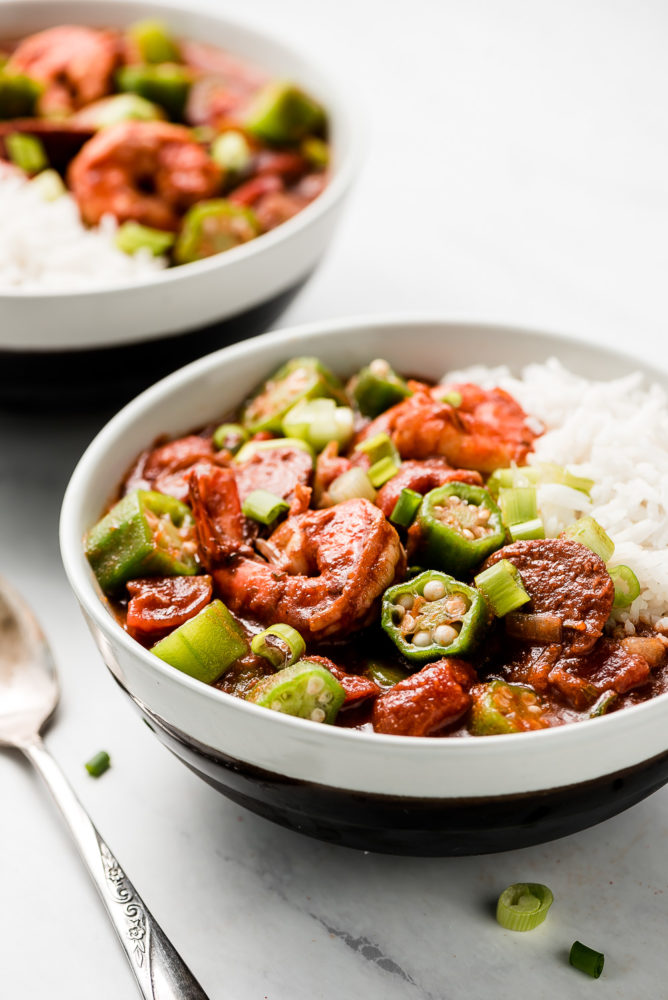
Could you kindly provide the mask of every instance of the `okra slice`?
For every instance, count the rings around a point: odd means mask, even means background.
[[[338,378],[315,357],[298,357],[290,360],[282,366],[265,382],[244,407],[240,421],[252,435],[263,430],[278,434],[282,433],[282,421],[287,412],[300,401],[321,397],[329,397],[345,402],[342,386]]]
[[[253,239],[259,235],[261,230],[255,214],[251,209],[241,206],[237,206],[225,199],[214,199],[200,202],[189,209],[183,220],[182,227],[175,246],[174,256],[177,263],[182,264],[202,259],[231,249]]]
[[[365,416],[374,418],[412,394],[406,383],[391,367],[387,361],[379,358],[374,360],[367,366],[362,368],[351,380],[348,388],[360,411]]]
[[[283,144],[300,142],[307,134],[319,132],[325,126],[325,114],[322,106],[293,84],[283,81],[273,81],[265,86],[255,97],[249,110],[244,124],[247,131],[256,137],[270,143]]]
[[[550,725],[546,715],[546,710],[539,697],[532,688],[519,684],[511,684],[496,679],[471,690],[472,702],[469,729],[473,735],[479,736],[514,733],[545,728]]]
[[[0,71],[0,119],[8,119],[30,117],[35,116],[37,103],[44,89],[43,84],[27,76]]]
[[[181,58],[179,46],[170,34],[166,24],[160,20],[146,19],[131,25],[128,30],[128,36],[135,47],[142,62],[153,64],[178,62]]]
[[[207,684],[213,683],[238,659],[248,652],[248,641],[240,624],[220,600],[215,600],[200,612],[153,646],[151,652],[175,668]]]
[[[117,593],[129,579],[146,576],[193,575],[197,569],[195,554],[197,547],[194,521],[189,507],[174,498],[158,492],[137,489],[123,497],[88,533],[85,540],[85,553],[103,591],[109,594]]]
[[[315,722],[333,723],[345,699],[344,689],[332,674],[323,666],[306,660],[302,660],[297,663],[259,681],[251,690],[247,696],[247,700],[266,708],[286,714],[309,719]]]
[[[133,93],[164,108],[171,120],[182,120],[192,80],[192,74],[187,67],[170,63],[162,63],[155,65],[129,65],[121,67],[116,74],[116,81],[119,91]]]
[[[381,623],[383,629],[399,650],[411,662],[422,663],[448,656],[467,656],[475,651],[487,627],[488,614],[484,599],[476,590],[441,572],[428,570],[416,577],[388,589],[383,596]]]
[[[453,481],[426,493],[411,529],[416,543],[415,553],[422,562],[456,575],[465,573],[481,563],[491,553],[506,543],[506,533],[500,509],[485,488]]]

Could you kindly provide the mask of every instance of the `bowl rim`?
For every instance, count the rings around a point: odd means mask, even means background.
[[[446,328],[482,331],[502,337],[518,335],[532,339],[549,339],[576,350],[583,347],[609,357],[636,370],[645,365],[631,354],[561,333],[513,325],[444,318],[436,313],[404,313],[359,315],[305,324],[266,333],[252,339],[232,344],[178,369],[137,396],[105,424],[88,446],[74,469],[63,498],[59,526],[61,557],[68,580],[84,612],[106,636],[158,678],[186,688],[205,701],[259,718],[266,717],[267,710],[205,684],[169,666],[131,638],[108,611],[96,589],[94,578],[83,553],[79,512],[91,472],[112,445],[139,422],[143,413],[164,402],[172,392],[238,358],[254,354],[261,357],[264,346],[283,344],[294,351],[303,337],[325,338],[343,332],[414,327],[438,329],[442,333]],[[333,750],[342,740],[352,745],[384,747],[396,754],[401,746],[412,754],[431,754],[436,746],[452,748],[438,753],[458,755],[466,742],[466,754],[485,755],[503,747],[508,755],[513,748],[537,746],[544,752],[552,745],[556,749],[571,741],[586,738],[586,733],[610,732],[614,726],[621,732],[635,728],[636,722],[668,711],[668,692],[617,713],[538,731],[487,736],[483,739],[451,740],[441,737],[415,737],[365,732],[332,725],[316,727],[319,744],[331,742]],[[271,724],[314,736],[314,724],[308,720],[272,712]],[[668,367],[659,362],[654,365],[658,378],[668,378]]]
[[[226,268],[271,249],[307,228],[339,202],[351,185],[362,157],[363,134],[362,117],[358,112],[360,102],[353,99],[352,92],[327,65],[322,69],[319,63],[285,38],[282,32],[265,32],[252,22],[196,3],[193,7],[185,0],[113,0],[119,22],[123,21],[123,9],[142,5],[148,12],[168,10],[210,19],[267,45],[288,59],[304,63],[321,77],[329,92],[328,103],[336,106],[335,117],[343,123],[347,137],[347,146],[341,159],[334,158],[334,166],[325,189],[310,203],[294,216],[274,229],[224,253],[129,279],[90,285],[82,289],[34,288],[0,288],[0,301],[67,299],[73,300],[94,299],[106,293],[119,293],[173,284]],[[14,6],[21,11],[52,6],[56,10],[58,0],[0,0],[0,16],[4,7]],[[67,0],[67,5],[85,10],[103,4],[106,0]]]

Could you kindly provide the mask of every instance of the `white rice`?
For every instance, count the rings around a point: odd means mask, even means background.
[[[531,417],[540,420],[547,430],[536,442],[528,463],[553,462],[594,481],[590,503],[583,494],[563,486],[541,486],[538,490],[538,504],[548,535],[553,537],[584,513],[592,514],[615,542],[615,551],[609,565],[626,564],[636,573],[642,592],[629,608],[614,615],[631,634],[639,620],[668,629],[668,395],[658,384],[647,385],[640,372],[607,382],[587,380],[565,369],[556,358],[545,363],[526,366],[520,378],[513,377],[508,368],[476,367],[448,374],[444,381],[470,381],[488,388],[499,386],[513,395]]]
[[[130,256],[116,248],[114,241],[116,223],[112,216],[105,217],[97,228],[88,229],[81,223],[76,202],[68,192],[51,201],[45,200],[38,187],[12,168],[4,168],[0,174],[0,289],[43,290],[81,290],[101,284],[110,285],[131,281],[152,275],[166,266],[165,258],[155,258],[145,249]]]

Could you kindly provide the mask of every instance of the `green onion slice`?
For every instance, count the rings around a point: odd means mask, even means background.
[[[7,154],[12,162],[26,173],[35,174],[49,166],[48,160],[44,146],[40,139],[35,136],[18,132],[7,134],[4,140]]]
[[[539,517],[520,523],[510,525],[508,530],[513,541],[545,538],[545,531],[543,522],[540,517]]]
[[[624,608],[629,606],[640,595],[640,584],[634,572],[627,565],[619,565],[609,569],[609,573],[614,585],[614,591],[613,608]]]
[[[392,523],[401,527],[408,528],[413,521],[421,504],[423,497],[420,493],[409,488],[403,488],[392,511],[389,518]]]
[[[290,505],[280,497],[266,490],[260,488],[252,491],[245,499],[242,504],[242,511],[244,515],[266,525],[271,524],[280,514],[288,511]]]
[[[401,460],[397,449],[389,435],[384,432],[379,433],[363,441],[354,449],[367,455],[372,465],[385,458],[391,459],[395,464],[399,465]]]
[[[509,526],[521,524],[532,520],[538,517],[537,499],[535,486],[524,487],[502,488],[499,493],[498,502],[505,524]]]
[[[85,763],[85,767],[89,774],[94,777],[100,777],[105,771],[109,769],[111,763],[109,754],[105,751],[100,751],[93,756],[90,760]]]
[[[292,627],[283,623],[277,623],[254,636],[251,645],[252,652],[266,658],[277,669],[283,669],[292,665],[301,659],[306,649],[306,645],[300,633]]]
[[[578,941],[575,941],[571,948],[569,956],[569,962],[572,966],[594,978],[599,978],[603,970],[604,964],[604,954],[592,949]]]
[[[501,489],[520,487],[541,484],[558,484],[565,485],[588,495],[594,485],[594,480],[575,475],[564,468],[553,463],[539,463],[535,465],[497,469],[491,474],[486,484],[493,496],[497,496]]]
[[[493,612],[498,617],[503,617],[531,600],[524,587],[521,576],[518,570],[509,560],[502,559],[474,577],[474,584],[482,592]]]
[[[441,401],[450,405],[454,408],[461,406],[462,402],[462,394],[456,391],[452,391],[447,393],[446,393],[440,397]]]
[[[173,247],[176,238],[174,233],[146,226],[131,220],[121,224],[117,229],[114,240],[117,248],[131,256],[141,249],[146,249],[152,256],[161,256],[167,253]]]
[[[390,457],[385,457],[380,459],[371,466],[368,471],[368,477],[373,487],[378,488],[396,475],[399,470],[398,466]]]
[[[497,921],[506,929],[516,931],[525,931],[532,930],[544,921],[554,898],[550,889],[543,884],[531,883],[517,883],[511,885],[502,892],[498,899],[496,913]]]
[[[330,486],[327,492],[331,503],[336,504],[355,498],[365,498],[373,502],[376,497],[376,492],[365,470],[355,465],[335,479]]]
[[[588,547],[606,563],[614,553],[614,542],[593,517],[588,515],[582,517],[565,529],[564,534],[567,537]]]
[[[223,423],[217,427],[213,434],[212,439],[213,446],[217,450],[225,449],[235,454],[239,449],[248,439],[248,432],[240,424],[228,423]]]

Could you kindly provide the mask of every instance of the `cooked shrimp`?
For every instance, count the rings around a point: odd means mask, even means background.
[[[97,30],[83,26],[65,25],[45,30],[25,38],[10,57],[6,67],[9,72],[23,73],[45,84],[46,89],[40,100],[41,113],[76,110],[112,92],[113,74],[121,58],[118,36],[109,30]]]
[[[250,616],[266,624],[280,621],[291,625],[308,638],[318,640],[328,636],[340,636],[366,625],[376,610],[377,599],[404,569],[405,558],[397,533],[378,508],[365,499],[353,499],[326,510],[312,511],[290,517],[272,534],[263,549],[271,558],[270,562],[245,557],[237,552],[223,560],[213,571],[215,590],[235,613]]]
[[[421,383],[412,382],[413,395],[388,410],[370,423],[361,434],[359,440],[383,431],[391,436],[403,459],[420,459],[441,456],[454,466],[486,473],[513,463],[523,464],[537,435],[527,424],[527,416],[517,402],[502,389],[485,390],[469,384],[429,387]],[[457,392],[461,397],[461,403],[455,407],[442,399],[444,395]]]
[[[86,143],[70,165],[68,179],[83,219],[87,224],[97,224],[104,214],[112,214],[119,222],[133,220],[152,227],[169,230],[178,230],[180,215],[198,201],[212,196],[218,192],[221,182],[221,171],[201,145],[193,140],[188,129],[182,126],[160,121],[143,122],[128,121],[104,129]]]
[[[482,486],[482,479],[478,472],[462,469],[453,469],[444,459],[435,458],[422,461],[406,461],[402,463],[398,473],[389,480],[379,491],[375,503],[388,518],[391,514],[403,488],[408,488],[424,494],[449,482],[456,481]]]

